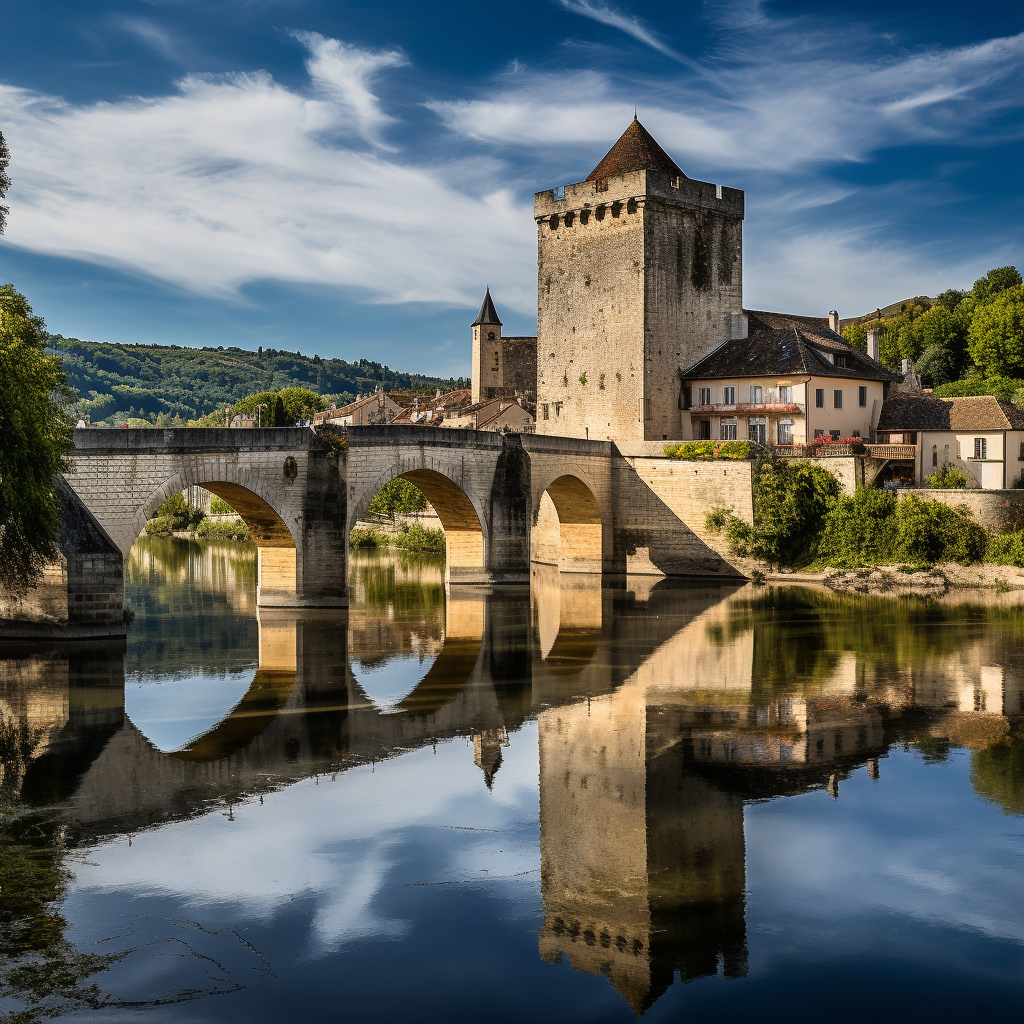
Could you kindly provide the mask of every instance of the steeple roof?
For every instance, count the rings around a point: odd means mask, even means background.
[[[493,325],[502,326],[502,323],[498,317],[488,287],[483,300],[477,317],[471,326],[485,325]]]
[[[633,121],[588,177],[588,181],[611,177],[642,170],[656,170],[667,174],[672,177],[687,177],[638,120],[635,116]]]

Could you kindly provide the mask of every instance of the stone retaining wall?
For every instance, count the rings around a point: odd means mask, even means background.
[[[967,506],[976,522],[993,534],[1024,528],[1024,489],[988,490],[974,489],[911,489],[898,491],[902,498],[912,493],[923,499],[936,500],[951,506]]]

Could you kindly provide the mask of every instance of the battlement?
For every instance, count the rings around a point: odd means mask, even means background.
[[[656,170],[639,170],[605,179],[587,180],[536,193],[534,217],[539,223],[548,219],[550,228],[555,229],[559,226],[585,225],[602,221],[607,214],[617,218],[623,209],[628,216],[652,200],[696,210],[706,210],[742,219],[744,215],[744,194],[742,190],[679,176],[672,176]],[[550,223],[558,217],[558,226]],[[571,219],[566,223],[567,214]]]

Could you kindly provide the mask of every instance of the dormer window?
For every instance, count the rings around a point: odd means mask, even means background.
[[[832,360],[834,365],[839,368],[847,368],[847,356],[844,354],[835,353]]]

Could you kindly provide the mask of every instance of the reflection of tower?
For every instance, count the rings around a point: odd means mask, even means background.
[[[684,980],[720,972],[730,977],[745,974],[743,801],[683,772],[683,747],[660,739],[656,708],[646,709],[643,692],[625,690],[611,696],[543,713],[540,719],[542,893],[547,915],[539,940],[542,958],[556,963],[566,953],[574,969],[606,976],[640,1014],[671,984],[676,969]]]
[[[486,729],[473,735],[474,753],[474,763],[483,770],[486,786],[490,790],[493,785],[493,780],[502,762],[502,755],[501,748],[509,746],[509,741],[506,728],[502,727],[495,729]]]

